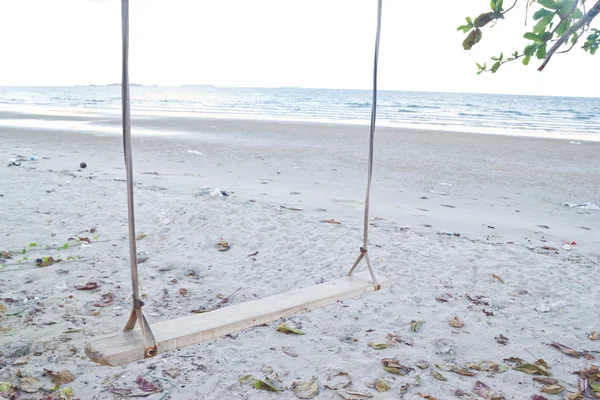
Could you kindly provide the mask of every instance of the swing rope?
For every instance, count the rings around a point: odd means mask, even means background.
[[[124,331],[132,331],[137,322],[141,328],[145,346],[145,356],[146,358],[155,356],[158,352],[156,341],[149,325],[143,313],[142,308],[144,304],[140,297],[138,273],[136,239],[134,208],[133,185],[133,173],[131,139],[130,104],[129,87],[129,71],[128,64],[129,42],[129,0],[122,0],[122,115],[124,159],[125,157],[128,201],[129,242],[132,288],[133,305],[128,322],[124,327]]]
[[[369,272],[373,281],[376,290],[380,290],[380,286],[378,282],[368,254],[369,213],[370,206],[369,204],[372,179],[374,144],[376,121],[377,89],[377,76],[381,25],[382,3],[383,0],[378,0],[377,17],[377,24],[374,57],[373,80],[372,105],[370,127],[369,158],[368,156],[368,176],[365,200],[364,223],[364,228],[363,245],[360,249],[360,254],[347,276],[353,275],[352,274],[362,259],[364,258],[367,264]]]

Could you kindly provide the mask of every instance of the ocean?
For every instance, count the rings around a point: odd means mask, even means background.
[[[391,91],[381,90],[378,95],[377,125],[420,129],[528,136],[600,141],[600,98],[554,97],[509,95]],[[358,124],[369,125],[372,93],[368,90],[346,90],[291,88],[226,88],[207,86],[162,87],[154,86],[131,86],[132,115],[136,118],[170,116],[213,118]],[[76,87],[0,87],[0,126],[16,126],[55,129],[76,129],[98,131],[105,129],[94,124],[104,118],[118,118],[121,105],[119,86],[80,86]]]

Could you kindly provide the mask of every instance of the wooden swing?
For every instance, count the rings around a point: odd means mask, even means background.
[[[377,74],[381,21],[382,0],[378,0],[376,39],[375,44],[372,104],[370,128],[368,175],[365,203],[363,244],[358,257],[347,276],[333,281],[215,310],[207,313],[187,316],[151,325],[147,321],[142,310],[144,304],[140,297],[139,289],[133,192],[133,177],[131,139],[128,59],[129,39],[129,0],[122,0],[122,105],[123,143],[127,177],[129,240],[133,304],[129,319],[122,332],[96,338],[85,346],[86,353],[91,360],[103,365],[118,366],[142,359],[156,356],[160,351],[165,352],[209,340],[296,314],[358,296],[364,293],[376,291],[388,285],[389,281],[384,278],[377,279],[368,254],[369,203],[372,174],[377,92]],[[367,264],[368,272],[352,274],[363,258]],[[134,330],[136,323],[140,326],[140,330]]]

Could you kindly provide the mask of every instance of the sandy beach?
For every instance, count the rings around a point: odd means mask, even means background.
[[[542,358],[565,391],[558,396],[543,394],[547,398],[564,398],[579,387],[576,372],[599,362],[600,341],[587,338],[600,330],[597,289],[600,282],[600,210],[565,206],[563,203],[600,205],[600,143],[550,139],[383,128],[377,129],[371,218],[370,251],[376,271],[393,282],[390,288],[290,318],[286,323],[305,332],[302,336],[280,334],[276,322],[122,367],[96,366],[82,350],[92,338],[122,329],[129,313],[131,285],[128,258],[126,192],[122,140],[118,134],[0,127],[0,171],[0,251],[11,252],[0,268],[0,303],[7,311],[0,313],[0,382],[20,383],[16,373],[41,379],[46,390],[55,386],[42,370],[69,370],[76,379],[68,385],[78,399],[115,399],[110,388],[140,390],[135,381],[139,375],[164,388],[147,399],[295,399],[291,385],[318,377],[319,399],[342,399],[336,391],[325,387],[329,377],[345,371],[353,378],[348,390],[370,393],[376,399],[456,398],[457,389],[473,394],[478,381],[506,399],[528,399],[544,386],[506,360],[514,356],[530,364]],[[151,323],[191,314],[192,310],[215,307],[221,300],[217,296],[238,292],[229,300],[232,305],[345,276],[355,259],[362,240],[362,217],[367,165],[367,126],[186,118],[148,117],[135,120],[133,137],[136,217],[139,250],[147,260],[140,265],[141,289]],[[248,374],[281,378],[281,394],[258,390],[237,381]],[[487,360],[510,368],[503,372],[471,370],[476,376],[466,376],[447,370]],[[394,358],[413,369],[405,377],[384,371],[383,358]],[[389,334],[398,335],[392,347],[375,351],[368,343],[386,343]],[[554,341],[581,352],[577,358],[548,345]],[[47,267],[37,267],[34,260],[45,257],[63,260]],[[216,251],[220,237],[232,243],[229,252]],[[381,377],[391,390],[379,393],[373,386]],[[99,288],[84,292],[74,286],[96,282]],[[106,128],[118,129],[118,118],[106,120]],[[465,323],[461,329],[449,325],[455,316]],[[410,330],[412,320],[425,322],[417,332]],[[43,398],[41,392],[21,395],[23,399]],[[281,347],[292,347],[297,357],[289,356]],[[326,219],[340,220],[339,226],[320,222]],[[6,164],[23,156],[20,166]],[[501,334],[509,340],[497,343]]]

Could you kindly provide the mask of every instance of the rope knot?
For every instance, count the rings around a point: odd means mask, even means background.
[[[368,252],[367,248],[363,247],[360,247],[360,252],[363,253],[368,253]]]
[[[139,309],[141,309],[145,304],[141,299],[137,299],[136,301],[135,297],[133,303],[134,308]]]

